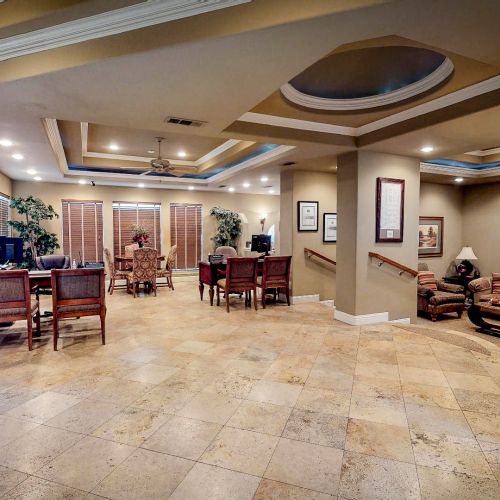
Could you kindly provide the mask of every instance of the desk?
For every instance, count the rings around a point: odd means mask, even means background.
[[[51,270],[32,270],[28,273],[29,277],[30,291],[36,286],[47,287],[51,286]]]

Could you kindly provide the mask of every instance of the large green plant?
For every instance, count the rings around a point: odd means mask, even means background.
[[[215,248],[222,246],[229,246],[236,247],[238,238],[240,237],[242,231],[241,226],[242,222],[238,213],[230,210],[218,207],[213,207],[210,211],[210,215],[215,217],[217,222],[217,230],[215,234],[211,239],[214,243]]]
[[[41,200],[30,195],[26,198],[13,198],[10,203],[10,207],[16,210],[23,218],[23,220],[9,220],[8,223],[18,234],[24,241],[24,260],[22,267],[31,269],[35,267],[35,260],[37,256],[49,254],[53,253],[59,246],[56,234],[50,232],[41,226],[41,222],[47,220],[51,220],[55,217],[58,218],[59,216],[51,205],[47,205]]]

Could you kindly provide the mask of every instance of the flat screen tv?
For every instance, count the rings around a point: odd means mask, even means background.
[[[8,262],[13,263],[21,263],[23,260],[23,238],[12,237],[0,236],[0,263],[4,263]]]
[[[259,252],[260,253],[264,253],[268,255],[271,248],[271,235],[261,234],[259,235],[252,235],[251,251]]]

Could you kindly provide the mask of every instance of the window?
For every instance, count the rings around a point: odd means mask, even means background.
[[[177,245],[177,256],[175,266],[176,269],[193,269],[198,267],[198,263],[202,254],[202,205],[184,204],[170,204],[170,221],[171,245]]]
[[[84,201],[62,200],[63,246],[64,254],[70,256],[71,261],[82,262],[94,262],[103,260],[103,222],[102,201]]]
[[[10,232],[10,228],[7,221],[9,220],[10,216],[10,199],[7,195],[0,194],[0,236],[9,236]]]
[[[161,236],[160,215],[161,205],[157,203],[113,202],[113,229],[114,255],[124,254],[124,247],[133,243],[133,229],[134,225],[139,225],[143,226],[149,230],[150,236],[148,246],[155,248],[161,253]]]

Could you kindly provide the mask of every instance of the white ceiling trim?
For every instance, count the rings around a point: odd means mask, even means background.
[[[420,165],[420,171],[424,173],[430,173],[455,177],[474,178],[486,178],[496,176],[500,174],[500,167],[479,170],[459,167],[440,166],[423,162]]]
[[[464,154],[482,157],[496,154],[500,154],[500,147],[496,148],[494,148],[483,150],[479,150],[468,152]]]
[[[218,156],[241,142],[240,140],[230,139],[198,159],[194,162],[198,166],[202,166],[206,162]]]
[[[68,22],[54,26],[30,32],[17,35],[0,40],[0,61],[83,42],[89,40],[100,38],[201,14],[250,2],[251,0],[148,0],[142,3]]]
[[[453,72],[454,67],[452,62],[447,56],[442,64],[434,71],[424,78],[418,81],[397,90],[377,95],[359,98],[339,99],[327,98],[323,98],[307,94],[298,90],[289,83],[282,86],[280,90],[285,98],[294,103],[304,107],[322,110],[339,111],[351,111],[356,110],[369,109],[388,105],[408,99],[427,91],[433,88],[445,80]]]
[[[50,144],[56,158],[58,165],[60,169],[63,174],[68,171],[68,166],[59,130],[58,125],[56,119],[46,118],[42,118],[42,123],[48,138]]]
[[[282,117],[271,115],[249,112],[243,114],[238,120],[248,122],[281,127],[358,137],[363,135],[406,120],[441,109],[446,107],[500,88],[500,76],[496,76],[481,82],[470,86],[395,114],[359,127],[349,127]]]
[[[108,159],[115,160],[129,161],[132,162],[148,163],[155,157],[143,157],[128,155],[124,155],[109,153],[90,152],[86,152],[83,156],[87,157]],[[169,159],[167,160],[172,164],[190,168],[197,168],[196,162],[189,161],[185,160]]]

